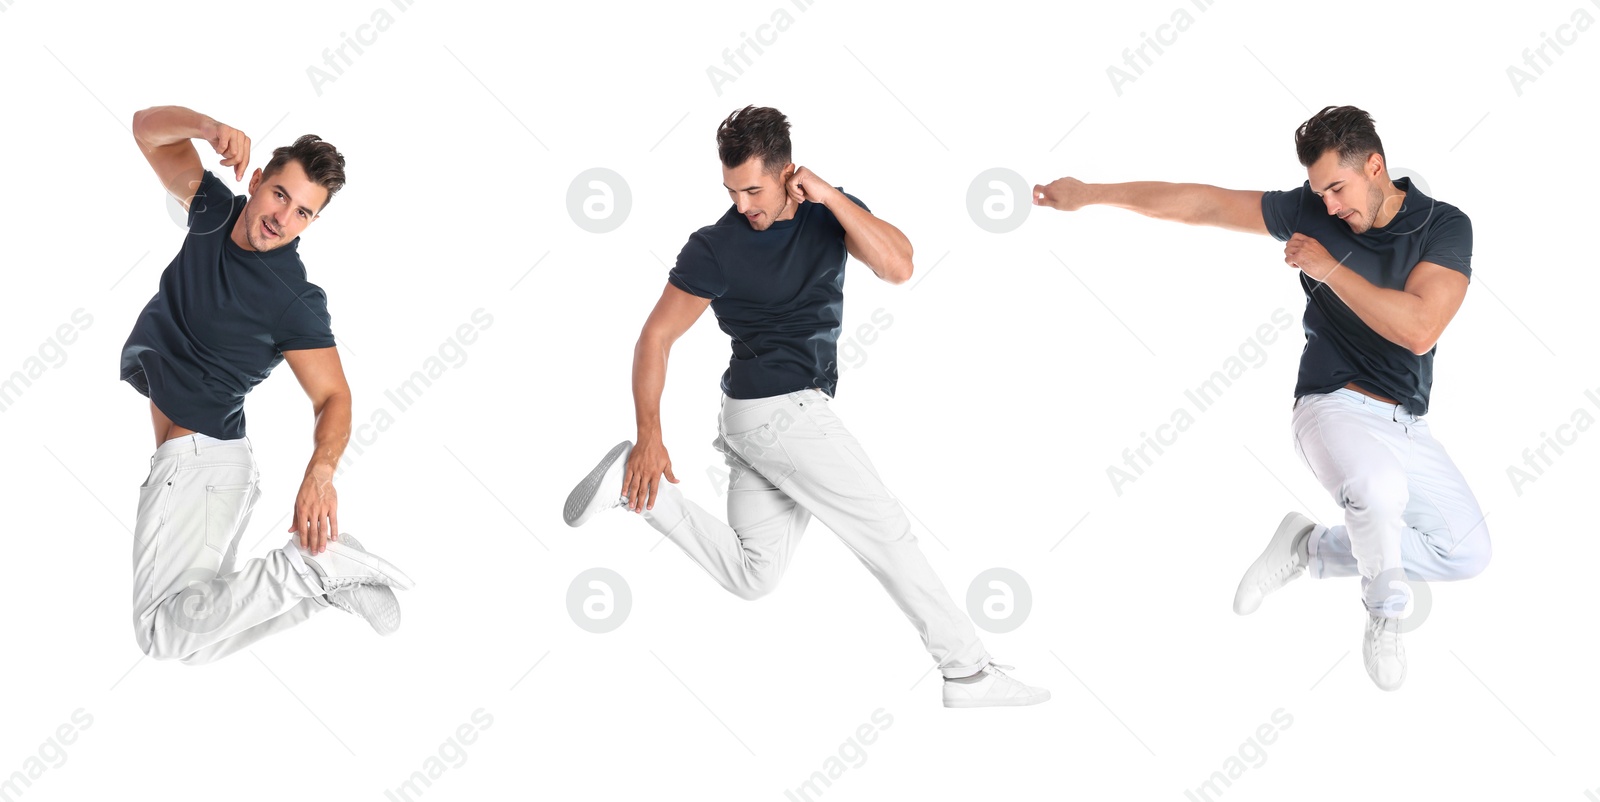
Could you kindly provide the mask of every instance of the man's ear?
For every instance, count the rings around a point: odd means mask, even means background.
[[[1383,156],[1375,151],[1369,155],[1366,166],[1366,170],[1370,178],[1374,178],[1383,172],[1385,167]]]
[[[257,167],[253,172],[248,185],[247,192],[251,196],[255,195],[263,176],[262,168]]]

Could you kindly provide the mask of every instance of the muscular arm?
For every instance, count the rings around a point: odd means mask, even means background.
[[[338,540],[337,495],[331,481],[351,433],[352,399],[336,347],[285,351],[284,357],[312,403],[315,418],[314,447],[297,497],[290,531],[299,533],[301,545],[315,554],[324,550],[328,540]]]
[[[652,508],[662,475],[675,484],[677,480],[671,471],[670,460],[662,440],[660,416],[660,400],[664,388],[669,353],[672,345],[703,313],[710,303],[710,299],[695,296],[668,283],[643,327],[635,348],[632,378],[632,384],[636,413],[637,434],[634,447],[630,455],[622,489],[631,511],[640,512]]]
[[[909,280],[913,272],[913,248],[907,236],[895,226],[881,219],[856,204],[841,192],[836,192],[824,202],[846,231],[845,244],[849,254],[870,268],[878,277],[892,284],[900,284]]]
[[[244,134],[205,115],[180,106],[158,106],[135,112],[132,126],[133,134],[145,157],[169,193],[187,209],[200,185],[204,170],[197,150],[191,140],[198,139],[206,140],[218,154],[223,155],[222,166],[233,166],[236,180],[242,180],[249,163],[250,141]]]
[[[1397,290],[1376,286],[1352,270],[1346,269],[1314,239],[1296,233],[1286,246],[1286,262],[1327,286],[1376,333],[1418,355],[1426,354],[1432,349],[1462,304],[1469,283],[1466,274],[1430,262],[1420,262],[1411,271],[1403,289]]]
[[[796,203],[808,201],[824,204],[845,229],[845,244],[849,254],[868,266],[878,277],[892,284],[899,284],[909,280],[913,272],[912,246],[907,236],[896,227],[859,206],[843,193],[805,167],[799,167],[787,181],[787,190]]]
[[[1244,233],[1269,234],[1261,209],[1263,192],[1254,190],[1232,190],[1205,184],[1144,181],[1107,184],[1088,184],[1069,177],[1033,187],[1034,204],[1066,211],[1075,211],[1089,205],[1103,205],[1126,209],[1157,219],[1196,225],[1206,225]]]

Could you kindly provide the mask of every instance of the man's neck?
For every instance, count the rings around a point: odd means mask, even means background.
[[[1389,187],[1381,204],[1377,220],[1374,221],[1374,227],[1380,228],[1388,225],[1403,207],[1407,192],[1392,181],[1388,181]]]
[[[773,218],[775,222],[790,220],[794,218],[800,205],[794,201],[792,196],[785,193],[785,207]]]
[[[230,238],[236,246],[247,251],[253,251],[255,250],[249,241],[246,233],[247,215],[241,212],[230,232]]]

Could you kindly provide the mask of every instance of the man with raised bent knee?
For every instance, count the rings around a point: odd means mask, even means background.
[[[249,168],[251,143],[246,134],[189,109],[167,105],[135,113],[132,133],[166,190],[187,210],[187,234],[180,250],[161,276],[158,291],[139,314],[122,352],[121,377],[149,399],[157,447],[140,494],[133,548],[133,621],[138,643],[149,656],[195,664],[212,662],[333,606],[362,617],[380,634],[391,634],[400,622],[393,589],[410,587],[410,578],[339,530],[333,475],[350,433],[351,397],[332,335],[324,291],[309,282],[298,254],[299,237],[344,183],[344,159],[332,145],[311,134],[275,151],[267,164],[251,173],[247,196],[236,196],[216,175],[204,169],[192,139],[204,139],[241,181]],[[235,567],[238,545],[261,492],[252,444],[245,434],[244,398],[281,361],[286,361],[313,403],[316,442],[297,496],[287,545]]]
[[[1068,177],[1034,188],[1034,204],[1069,211],[1096,204],[1129,209],[1154,218],[1272,236],[1285,243],[1284,262],[1297,270],[1306,299],[1303,323],[1307,341],[1301,357],[1291,424],[1297,452],[1345,513],[1343,525],[1326,527],[1295,511],[1286,516],[1238,585],[1233,608],[1241,615],[1253,613],[1267,595],[1305,573],[1317,578],[1360,576],[1365,613],[1363,659],[1371,680],[1384,691],[1400,688],[1407,671],[1400,631],[1415,599],[1410,580],[1439,581],[1470,578],[1484,570],[1491,552],[1483,515],[1464,477],[1432,434],[1427,420],[1436,344],[1463,301],[1469,283],[1472,234],[1470,219],[1456,207],[1427,196],[1410,178],[1390,179],[1383,147],[1369,114],[1353,106],[1327,107],[1299,126],[1294,137],[1308,180],[1288,191],[1240,191],[1207,185],[1152,182],[1089,184]]]

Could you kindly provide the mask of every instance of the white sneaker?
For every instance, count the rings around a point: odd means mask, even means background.
[[[298,537],[291,535],[287,548],[294,549],[303,561],[312,571],[325,592],[330,594],[342,588],[370,584],[392,586],[403,590],[412,587],[412,580],[397,568],[384,559],[364,550],[356,543],[349,540],[347,533],[341,533],[340,540],[328,542],[326,550],[314,556],[300,547]]]
[[[401,618],[399,604],[391,586],[378,584],[354,584],[328,593],[326,598],[332,606],[362,618],[381,636],[393,634],[399,627]],[[347,533],[341,533],[339,542],[356,549],[362,549],[360,543]]]
[[[571,491],[564,505],[564,520],[570,526],[579,527],[599,512],[623,505],[621,488],[632,443],[626,440],[613,447],[585,478]]]
[[[1369,613],[1369,620],[1364,634],[1363,653],[1367,673],[1378,687],[1386,691],[1396,690],[1403,684],[1407,671],[1407,664],[1400,633],[1401,619],[1374,616]]]
[[[1266,596],[1305,573],[1308,562],[1308,535],[1316,526],[1312,520],[1297,512],[1290,512],[1282,520],[1265,549],[1245,573],[1237,589],[1233,607],[1238,615],[1247,615],[1257,610]]]
[[[992,661],[972,677],[955,680],[945,679],[943,683],[943,706],[950,708],[967,708],[1001,706],[1021,706],[1037,704],[1050,699],[1050,692],[1045,689],[1028,686],[1008,676],[1001,669],[1010,670],[1014,667],[999,664]]]

